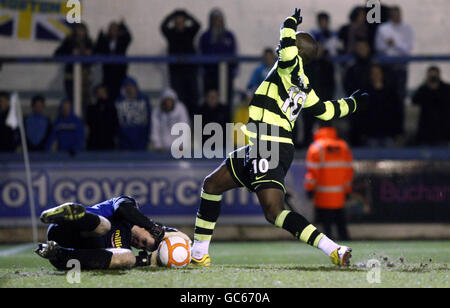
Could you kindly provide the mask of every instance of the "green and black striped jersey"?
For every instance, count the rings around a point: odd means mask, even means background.
[[[321,101],[314,91],[310,86],[308,78],[304,73],[302,59],[298,54],[298,49],[296,43],[296,19],[289,16],[284,22],[280,30],[280,40],[278,60],[265,79],[257,89],[249,106],[249,122],[242,128],[247,137],[292,144],[292,133],[295,122],[301,110],[325,121],[346,116],[356,111],[356,102],[352,97],[329,101]],[[260,129],[262,123],[267,124],[265,130]]]

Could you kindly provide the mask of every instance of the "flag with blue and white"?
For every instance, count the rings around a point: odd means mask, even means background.
[[[0,35],[15,38],[30,40],[63,40],[71,31],[72,24],[68,23],[66,19],[67,14],[70,10],[70,7],[67,7],[67,0],[0,0]]]

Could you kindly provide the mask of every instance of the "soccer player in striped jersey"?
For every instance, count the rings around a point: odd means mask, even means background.
[[[295,9],[294,14],[286,18],[280,30],[280,42],[277,50],[278,60],[266,78],[257,89],[249,107],[249,121],[242,129],[249,138],[249,144],[229,154],[228,158],[214,171],[204,179],[201,195],[201,201],[197,215],[194,234],[194,243],[192,251],[192,264],[203,266],[210,266],[210,259],[208,249],[215,225],[220,213],[222,194],[230,189],[245,187],[250,191],[256,193],[266,219],[272,224],[288,231],[301,241],[320,249],[329,256],[334,264],[342,266],[350,265],[351,248],[339,245],[320,232],[299,213],[284,209],[284,196],[286,192],[284,179],[293,159],[294,149],[292,133],[295,122],[301,110],[324,121],[340,118],[355,112],[358,104],[366,99],[367,95],[357,90],[349,97],[336,100],[321,101],[310,86],[309,81],[303,70],[303,64],[313,60],[317,52],[317,44],[310,34],[296,31],[302,20],[299,9]],[[272,149],[269,156],[261,150]]]

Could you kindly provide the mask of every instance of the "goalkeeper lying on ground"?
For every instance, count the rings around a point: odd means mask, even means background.
[[[200,206],[197,214],[191,263],[201,266],[210,266],[210,259],[208,249],[215,225],[220,213],[222,194],[230,189],[245,187],[250,191],[256,193],[266,219],[271,223],[290,232],[301,241],[320,249],[329,256],[334,264],[343,266],[350,265],[351,248],[339,245],[320,232],[306,219],[301,214],[284,209],[285,192],[284,179],[294,157],[294,149],[292,132],[297,118],[301,110],[305,113],[326,121],[339,118],[352,114],[368,95],[357,90],[349,97],[336,100],[320,100],[311,87],[303,69],[303,64],[313,60],[317,53],[317,44],[312,36],[304,32],[296,32],[298,26],[303,21],[297,8],[293,15],[285,19],[280,31],[280,41],[278,51],[278,61],[258,88],[249,106],[249,121],[243,128],[244,132],[249,138],[250,144],[233,152],[229,156],[218,168],[205,178],[202,189]],[[268,157],[260,149],[275,149]],[[337,186],[331,188],[337,192],[345,188]],[[274,159],[278,162],[271,165],[268,161]],[[321,147],[320,151],[327,151]]]
[[[156,252],[149,256],[146,251],[155,251],[163,239],[174,235],[190,240],[186,235],[173,228],[162,226],[154,222],[139,211],[137,203],[133,198],[126,196],[121,196],[103,202],[88,208],[75,203],[66,203],[43,212],[40,217],[42,222],[51,224],[47,232],[47,243],[39,245],[35,252],[42,257],[47,259],[58,269],[62,270],[66,269],[67,262],[71,259],[79,260],[82,269],[99,269],[130,268],[136,266],[156,265]],[[144,250],[137,256],[132,253],[131,247]]]

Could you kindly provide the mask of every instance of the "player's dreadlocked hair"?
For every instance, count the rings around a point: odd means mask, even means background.
[[[318,46],[316,40],[308,33],[301,31],[300,31],[296,33],[296,41],[297,47],[299,51],[299,55],[302,59],[305,64],[310,62],[316,58]]]

